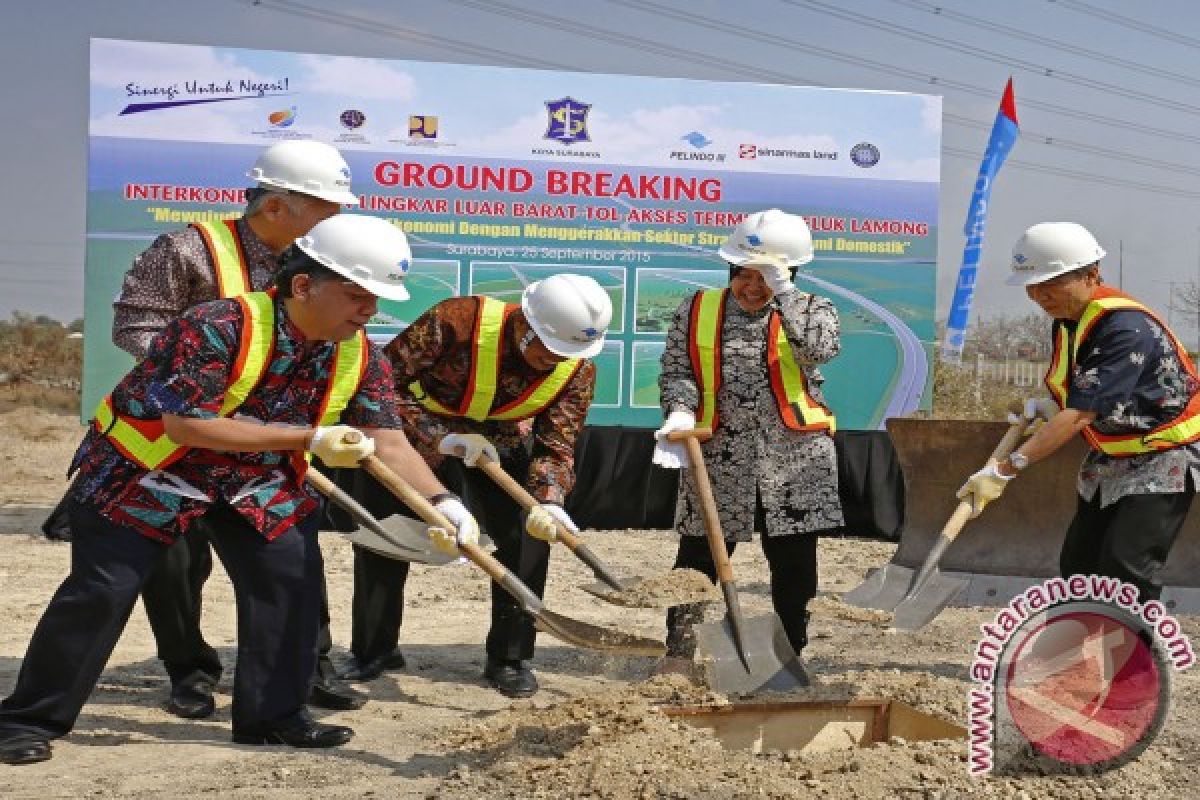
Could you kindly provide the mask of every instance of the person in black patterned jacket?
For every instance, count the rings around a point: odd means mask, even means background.
[[[661,405],[667,420],[656,433],[655,463],[668,468],[689,467],[684,445],[666,441],[669,432],[696,427],[711,427],[715,435],[701,446],[711,479],[728,552],[761,530],[763,551],[770,565],[772,601],[793,647],[798,653],[807,644],[808,603],[817,591],[817,534],[842,525],[833,434],[835,421],[820,392],[823,379],[817,365],[835,358],[840,348],[838,313],[829,299],[798,290],[792,281],[795,268],[813,259],[812,236],[803,218],[774,209],[747,215],[718,251],[731,267],[728,288],[697,292],[677,309],[666,342],[660,379]],[[716,570],[706,542],[700,504],[689,479],[681,480],[676,526],[682,535],[674,567],[700,570],[715,582]],[[702,615],[701,606],[683,605],[668,610],[668,651],[659,671],[689,671],[695,645],[692,627]]]

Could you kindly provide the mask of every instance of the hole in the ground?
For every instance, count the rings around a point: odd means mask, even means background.
[[[868,746],[873,743],[902,739],[907,742],[965,738],[965,728],[897,701],[883,698],[861,698],[846,702],[800,702],[757,704],[733,704],[721,706],[666,706],[661,710],[673,719],[691,726],[710,729],[727,749],[749,750],[756,753],[774,751],[822,752]]]

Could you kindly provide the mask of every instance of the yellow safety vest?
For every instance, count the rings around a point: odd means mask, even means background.
[[[1154,312],[1127,294],[1106,286],[1101,286],[1096,289],[1078,322],[1073,337],[1062,323],[1056,323],[1054,331],[1054,352],[1044,382],[1061,410],[1065,408],[1075,355],[1095,326],[1106,314],[1121,310],[1136,310],[1148,315],[1168,334],[1180,363],[1193,378],[1197,378],[1196,369],[1183,346],[1174,334]],[[1115,457],[1129,457],[1178,447],[1200,439],[1200,392],[1195,392],[1179,417],[1145,433],[1103,434],[1090,425],[1081,433],[1093,449]]]
[[[237,356],[231,371],[231,378],[218,414],[226,418],[243,404],[265,374],[274,349],[275,331],[274,302],[272,294],[257,291],[234,298],[242,307],[244,323]],[[162,469],[182,457],[190,448],[176,443],[167,436],[161,419],[145,420],[115,412],[111,393],[103,399],[95,411],[93,424],[125,457],[147,469]],[[333,367],[318,418],[320,426],[334,424],[357,391],[367,364],[368,346],[364,332],[360,332],[353,338],[338,344]]]
[[[583,363],[580,359],[569,359],[560,363],[545,377],[530,384],[523,393],[513,400],[493,409],[498,382],[504,328],[509,316],[518,307],[481,295],[474,327],[471,363],[471,377],[458,407],[452,409],[441,404],[427,392],[418,379],[411,382],[407,388],[416,400],[428,411],[445,416],[465,417],[477,421],[517,421],[536,416],[551,404],[568,384]]]
[[[214,266],[219,298],[230,298],[250,293],[253,289],[251,284],[243,247],[234,219],[213,222],[195,223],[191,226],[200,233]]]
[[[814,400],[808,391],[806,377],[796,359],[781,323],[781,315],[773,310],[768,322],[766,358],[772,389],[782,420],[787,428],[802,431],[827,431],[831,434],[836,431],[836,417],[827,407]],[[690,317],[689,355],[700,396],[700,406],[697,412],[697,427],[717,428],[719,421],[716,409],[716,399],[721,381],[721,338],[727,289],[699,291],[693,296]]]

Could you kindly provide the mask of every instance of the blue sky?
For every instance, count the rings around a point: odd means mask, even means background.
[[[82,312],[89,37],[106,37],[380,58],[915,92],[944,95],[939,302],[944,314],[962,247],[961,229],[969,192],[1005,80],[1013,74],[1023,135],[994,189],[976,309],[985,313],[1031,309],[1022,295],[1002,286],[1010,243],[1032,222],[1067,218],[1090,226],[1111,254],[1104,264],[1111,283],[1118,280],[1118,252],[1123,251],[1123,288],[1163,308],[1173,284],[1196,280],[1200,264],[1200,189],[1196,182],[1200,76],[1195,75],[1200,39],[1175,32],[1200,31],[1200,7],[1184,0],[1160,0],[1136,6],[1116,0],[1012,0],[1003,4],[939,0],[946,12],[934,16],[924,0],[749,0],[538,2],[531,0],[443,0],[436,2],[273,0],[213,0],[202,4],[163,0],[111,0],[102,4],[44,0],[6,11],[0,34],[0,92],[8,122],[0,130],[0,157],[6,182],[0,200],[0,316],[17,307],[68,319]],[[749,127],[771,107],[737,109],[729,127]]]

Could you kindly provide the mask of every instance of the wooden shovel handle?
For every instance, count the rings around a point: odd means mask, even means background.
[[[711,428],[696,428],[667,433],[667,441],[676,442],[682,441],[687,449],[690,463],[690,471],[700,501],[706,535],[720,583],[729,583],[733,581],[733,574],[709,477],[699,442],[712,438]]]
[[[360,463],[368,472],[413,510],[423,520],[432,526],[451,532],[456,530],[455,526],[420,493],[373,455],[365,458]],[[496,582],[504,583],[507,573],[506,568],[478,546],[473,544],[460,544],[458,549],[470,560],[482,569]]]
[[[954,512],[944,526],[934,547],[926,561],[935,563],[945,550],[956,538],[970,519],[972,505],[966,501],[960,501]],[[1012,423],[989,457],[989,463],[997,463],[1007,457],[1017,446],[1029,422],[1024,417],[1020,417],[1017,423]]]
[[[528,511],[539,503],[522,485],[508,474],[498,462],[492,460],[485,455],[481,455],[476,463],[476,467],[482,471],[511,497],[523,508]],[[557,522],[557,538],[571,550],[576,551],[584,544],[581,539],[562,524]]]

